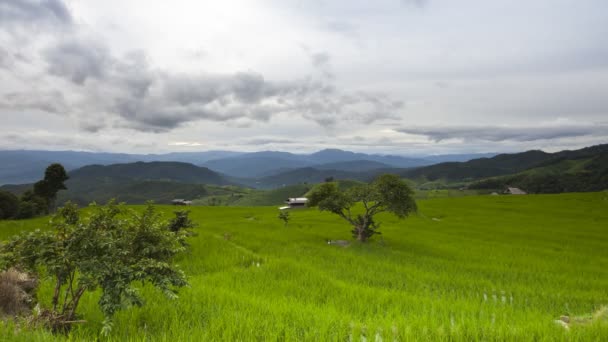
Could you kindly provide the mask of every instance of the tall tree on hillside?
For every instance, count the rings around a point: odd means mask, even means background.
[[[371,183],[353,187],[343,192],[339,191],[336,183],[323,183],[311,193],[307,204],[311,207],[317,207],[322,211],[328,211],[339,216],[350,223],[353,227],[352,234],[359,241],[364,242],[378,232],[379,224],[375,222],[374,216],[382,212],[391,212],[401,219],[418,210],[413,195],[413,190],[397,176],[386,174],[379,177]],[[362,208],[354,207],[360,201]]]
[[[47,201],[47,206],[49,210],[54,207],[57,194],[58,191],[67,189],[64,182],[69,179],[67,173],[62,165],[58,163],[50,164],[45,171],[44,179],[39,181],[34,184],[34,193]]]

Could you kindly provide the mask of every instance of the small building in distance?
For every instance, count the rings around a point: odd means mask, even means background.
[[[305,208],[308,200],[307,198],[289,198],[284,202],[288,205],[279,208],[280,210],[293,209],[301,208]]]
[[[173,201],[172,199],[172,204],[175,205],[191,205],[192,203],[193,202],[188,200],[182,199],[174,199]]]
[[[519,195],[525,195],[528,194],[524,191],[518,188],[514,187],[507,187],[504,192],[504,194]]]

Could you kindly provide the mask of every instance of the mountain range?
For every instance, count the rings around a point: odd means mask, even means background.
[[[48,165],[52,163],[60,163],[68,170],[73,170],[88,165],[106,165],[139,162],[168,161],[189,163],[199,166],[203,166],[230,176],[244,178],[256,178],[273,175],[285,171],[304,167],[331,168],[346,171],[357,169],[370,169],[384,167],[393,167],[404,168],[428,165],[447,160],[458,161],[471,159],[486,155],[471,154],[465,155],[456,155],[450,160],[450,155],[410,157],[357,153],[335,149],[327,149],[310,154],[297,154],[286,152],[266,151],[249,153],[229,151],[181,152],[162,154],[136,154],[63,151],[0,150],[0,184],[17,184],[33,182],[39,179]],[[326,164],[335,164],[330,166],[322,166]]]
[[[229,196],[232,202],[253,203],[242,194],[252,194],[245,187],[260,189],[278,189],[300,184],[307,187],[330,179],[368,182],[381,173],[392,173],[408,179],[419,189],[424,189],[467,186],[471,189],[501,189],[508,185],[520,187],[528,192],[541,193],[572,191],[596,191],[608,188],[608,144],[584,148],[579,150],[551,153],[535,150],[511,154],[503,154],[460,162],[445,162],[432,165],[407,168],[393,166],[396,162],[410,163],[407,158],[388,156],[373,156],[376,160],[355,159],[350,161],[345,157],[360,158],[364,156],[350,152],[331,150],[309,155],[298,155],[282,152],[263,152],[209,160],[203,163],[218,166],[239,165],[243,168],[258,166],[259,177],[241,178],[218,172],[208,167],[182,162],[157,161],[151,162],[133,162],[105,165],[87,165],[68,172],[70,179],[66,183],[68,190],[60,192],[59,201],[70,200],[83,204],[93,201],[104,202],[112,198],[131,203],[142,203],[151,199],[161,203],[168,203],[174,198],[200,199],[213,195]],[[31,182],[23,185],[5,185],[0,188],[19,194],[32,186]],[[263,162],[274,158],[294,163],[274,165],[277,169],[262,169]],[[332,154],[337,156],[337,161],[292,168],[292,166],[327,161]],[[109,162],[110,157],[106,155],[94,156],[97,161]],[[274,173],[264,176],[262,170]],[[35,178],[42,178],[42,171]],[[261,193],[256,192],[257,201]]]

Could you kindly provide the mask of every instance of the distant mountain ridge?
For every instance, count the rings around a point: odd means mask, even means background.
[[[295,154],[284,152],[269,151],[250,153],[237,156],[213,160],[203,163],[203,165],[211,169],[231,176],[243,178],[257,178],[296,169],[310,167],[322,169],[335,169],[341,171],[351,171],[355,168],[371,169],[362,165],[356,166],[356,162],[364,163],[368,166],[372,163],[377,163],[378,168],[405,168],[429,165],[433,163],[424,159],[390,155],[381,155],[358,153],[336,149],[326,149],[310,154]],[[325,164],[334,164],[330,166],[322,166]]]
[[[185,162],[195,164],[201,164],[207,160],[235,156],[241,154],[240,152],[222,151],[190,152],[159,154],[132,154],[116,153],[68,151],[12,150],[0,150],[0,184],[18,184],[34,182],[40,179],[46,167],[52,163],[61,163],[68,170],[72,170],[89,165],[107,165],[125,163],[159,161],[168,161]]]
[[[282,170],[273,174],[255,178],[238,178],[225,175],[204,167],[182,162],[139,162],[104,165],[88,165],[69,172],[70,179],[66,183],[68,190],[59,192],[59,201],[72,200],[84,205],[93,201],[104,202],[112,198],[131,203],[143,203],[148,200],[167,203],[174,198],[200,199],[210,194],[208,188],[214,186],[223,193],[231,193],[230,188],[237,188],[243,185],[259,189],[278,189],[295,185],[308,187],[331,178],[335,180],[368,182],[381,173],[392,173],[410,179],[422,189],[432,186],[458,186],[467,185],[472,189],[499,189],[507,185],[520,187],[532,193],[575,191],[595,191],[608,189],[608,144],[571,151],[552,153],[534,150],[512,154],[503,154],[488,158],[480,158],[464,162],[449,162],[409,169],[389,167],[383,163],[365,160],[342,161]],[[298,161],[299,156],[264,151],[242,159],[263,157],[271,159],[275,156],[283,156],[282,160],[293,159]],[[31,187],[30,183],[21,185],[5,185],[0,188],[19,194]],[[231,202],[238,201],[237,197],[231,197]],[[249,190],[240,188],[245,193]]]
[[[359,161],[382,163],[391,167],[406,168],[424,166],[446,160],[459,160],[475,157],[477,155],[456,155],[451,159],[449,155],[409,157],[400,156],[358,153],[336,149],[326,149],[310,154],[297,154],[288,152],[270,151],[253,152],[217,151],[189,152],[175,152],[163,154],[137,154],[71,151],[9,150],[0,150],[0,184],[19,184],[37,181],[41,176],[48,165],[52,163],[60,163],[68,170],[73,170],[88,165],[107,165],[124,163],[162,161],[183,162],[205,167],[235,177],[257,178],[303,167],[333,168],[344,171],[350,171],[354,165],[338,165],[323,167],[319,165]],[[356,168],[363,168],[362,164]]]

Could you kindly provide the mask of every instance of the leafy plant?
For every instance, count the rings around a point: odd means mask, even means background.
[[[103,332],[107,333],[111,328],[113,315],[125,304],[142,305],[143,301],[133,283],[138,282],[152,284],[170,298],[176,298],[175,288],[187,285],[183,272],[172,263],[173,256],[184,250],[183,235],[176,234],[169,229],[170,225],[163,221],[150,203],[142,213],[126,209],[110,201],[106,206],[92,205],[92,214],[82,219],[75,204],[68,203],[56,213],[51,220],[52,231],[37,231],[23,233],[15,236],[0,246],[0,268],[15,267],[52,278],[55,284],[50,308],[45,311],[48,324],[53,331],[68,331],[72,323],[77,322],[77,308],[82,297],[86,292],[101,289],[99,305],[105,317]]]
[[[284,225],[286,228],[290,219],[290,213],[285,210],[281,210],[278,216],[278,218],[284,222]]]

